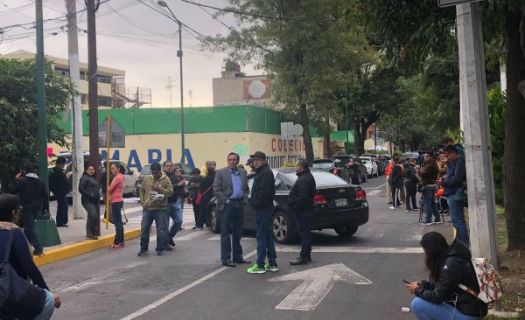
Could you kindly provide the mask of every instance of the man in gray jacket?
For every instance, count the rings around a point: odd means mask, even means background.
[[[249,192],[247,183],[246,172],[237,168],[240,158],[238,154],[234,153],[230,153],[227,157],[228,167],[222,169],[217,171],[214,182],[213,190],[216,200],[219,221],[220,225],[221,243],[221,261],[224,266],[235,267],[235,263],[251,263],[243,259],[243,251],[240,242],[243,233],[244,213],[244,209],[247,203],[248,193]],[[233,262],[232,259],[232,245],[233,247]],[[229,238],[232,233],[232,239]]]

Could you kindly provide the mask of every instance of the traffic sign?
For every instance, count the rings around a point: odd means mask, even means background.
[[[111,131],[110,129],[111,134],[110,147],[113,148],[125,148],[125,131],[123,127],[119,125],[117,121],[111,116]],[[103,148],[107,147],[106,141],[107,143],[106,131],[108,122],[107,118],[102,122],[98,125],[99,135],[99,148]]]
[[[483,0],[438,0],[438,5],[441,7],[446,7],[458,5],[473,2],[478,2]]]

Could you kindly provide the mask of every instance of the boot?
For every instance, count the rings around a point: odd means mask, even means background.
[[[308,263],[308,259],[306,258],[298,257],[294,260],[290,261],[290,265],[306,265]]]

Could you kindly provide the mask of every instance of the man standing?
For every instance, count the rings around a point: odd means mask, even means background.
[[[163,163],[164,172],[171,182],[173,187],[173,192],[172,196],[168,197],[168,202],[166,218],[166,226],[169,230],[169,237],[168,241],[169,245],[174,247],[175,245],[173,238],[181,228],[183,222],[182,201],[185,191],[185,186],[186,182],[182,175],[182,169],[178,166],[175,170],[171,161],[168,160]],[[170,217],[173,221],[173,225],[169,228],[169,223]],[[166,246],[165,250],[171,250],[170,246]]]
[[[206,161],[205,169],[206,175],[201,182],[199,186],[199,191],[197,195],[196,203],[199,207],[199,213],[198,218],[196,221],[196,226],[191,229],[195,230],[202,230],[208,214],[209,210],[209,204],[211,199],[213,195],[213,186],[215,179],[216,174],[215,170],[216,166],[216,161]]]
[[[242,247],[240,243],[243,232],[244,216],[244,209],[247,202],[248,188],[246,176],[246,172],[237,168],[240,158],[238,154],[231,152],[227,157],[228,166],[218,171],[215,177],[213,188],[213,192],[216,198],[217,207],[220,226],[221,244],[221,261],[224,266],[235,267],[235,263],[249,263],[249,261],[244,260]],[[232,259],[232,245],[233,247],[233,262]]]
[[[262,151],[257,151],[252,156],[255,168],[255,176],[251,194],[250,202],[252,207],[255,212],[256,226],[257,256],[257,262],[247,269],[247,273],[258,274],[266,273],[266,271],[277,272],[278,268],[276,261],[276,251],[273,236],[271,222],[274,210],[275,182],[274,174],[267,164],[266,156]],[[264,264],[267,257],[269,263]]]
[[[289,208],[295,216],[298,228],[301,238],[301,249],[300,256],[289,263],[292,265],[304,265],[311,261],[311,234],[310,230],[312,217],[314,212],[314,197],[316,189],[316,183],[309,169],[308,163],[304,160],[299,160],[296,165],[296,173],[298,177],[291,190],[289,196]]]
[[[56,223],[57,227],[68,227],[68,208],[67,195],[69,192],[69,182],[64,172],[64,168],[67,160],[63,157],[58,157],[50,175],[49,180],[49,187],[56,199],[57,203]]]
[[[438,212],[437,207],[435,200],[435,194],[437,187],[436,182],[439,172],[436,162],[431,154],[425,152],[424,157],[424,161],[425,161],[423,169],[419,170],[418,174],[421,179],[422,190],[421,189],[425,211],[426,214],[425,221],[420,224],[427,225],[432,225],[432,216],[434,216],[434,220],[436,224],[442,223]]]
[[[34,229],[35,220],[42,209],[46,214],[49,210],[49,204],[48,193],[44,183],[36,174],[31,166],[27,165],[21,170],[22,172],[17,174],[14,181],[9,187],[10,192],[18,195],[19,200],[22,207],[21,218],[25,234],[28,240],[34,248],[33,255],[43,255],[43,248]]]
[[[402,184],[402,171],[401,167],[398,163],[399,161],[399,157],[395,156],[392,160],[393,165],[390,177],[391,185],[392,202],[392,206],[388,209],[396,209],[400,204],[399,196],[400,192],[400,188]]]
[[[452,223],[457,232],[456,238],[463,242],[467,246],[469,246],[469,237],[464,214],[464,208],[466,201],[466,175],[465,160],[463,156],[461,156],[454,145],[447,145],[444,151],[448,159],[447,166],[447,173],[444,181],[440,180],[439,183],[445,187],[444,195],[448,198],[447,199]]]
[[[147,255],[149,243],[149,236],[152,223],[155,221],[157,232],[157,239],[156,252],[158,256],[163,255],[163,251],[168,245],[168,233],[166,223],[166,211],[168,204],[168,197],[173,194],[173,188],[170,180],[162,171],[159,163],[153,163],[151,166],[151,174],[144,177],[142,188],[140,190],[140,200],[143,207],[143,213],[141,225],[141,229],[140,250],[137,256],[142,256]]]

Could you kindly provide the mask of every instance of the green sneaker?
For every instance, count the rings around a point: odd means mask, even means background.
[[[279,269],[277,265],[273,265],[273,266],[268,263],[266,263],[265,266],[265,270],[271,272],[277,272]]]
[[[256,263],[247,269],[247,271],[248,273],[253,274],[262,274],[266,273],[266,269],[263,267],[259,267],[257,263]]]

